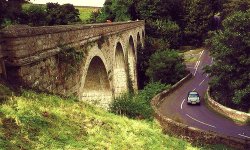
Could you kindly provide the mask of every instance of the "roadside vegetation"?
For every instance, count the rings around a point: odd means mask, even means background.
[[[150,83],[142,90],[135,94],[136,93],[131,93],[125,94],[120,97],[116,98],[111,104],[110,110],[114,113],[119,115],[123,115],[129,117],[129,118],[146,119],[152,120],[153,118],[153,113],[154,113],[150,103],[153,97],[157,94],[161,92],[170,88],[172,86],[168,85],[162,84],[158,82],[153,82],[155,83]]]
[[[250,35],[249,37],[250,29],[250,10],[244,12],[242,11],[236,12],[225,19],[222,24],[223,25],[223,29],[217,32],[211,33],[211,39],[207,40],[207,44],[211,47],[211,54],[214,59],[214,62],[212,66],[206,68],[207,73],[210,73],[212,79],[210,83],[211,86],[212,96],[217,100],[224,105],[247,112],[250,112],[250,55],[249,51],[250,47]]]
[[[82,148],[92,149],[160,149],[213,149],[211,148],[222,149],[226,147],[220,145],[215,146],[209,145],[204,147],[198,146],[193,146],[186,141],[169,136],[162,133],[160,125],[153,120],[135,120],[122,116],[118,116],[101,109],[73,99],[64,99],[57,96],[40,93],[40,94],[30,91],[22,90],[21,93],[17,94],[5,86],[0,83],[0,95],[5,95],[6,99],[1,99],[0,108],[0,149],[75,149],[84,149]]]

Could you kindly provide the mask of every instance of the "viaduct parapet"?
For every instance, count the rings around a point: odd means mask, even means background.
[[[77,96],[82,100],[97,103],[101,105],[108,105],[112,99],[127,91],[130,86],[137,91],[137,73],[136,69],[137,51],[139,45],[144,46],[145,29],[144,25],[144,21],[131,21],[125,22],[98,24],[78,25],[51,26],[37,27],[32,27],[19,25],[5,28],[0,31],[0,75],[4,77],[13,84],[38,90],[68,96]]]

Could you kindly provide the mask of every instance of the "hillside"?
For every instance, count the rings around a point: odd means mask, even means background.
[[[129,118],[114,115],[103,110],[75,100],[73,99],[63,99],[56,96],[44,94],[40,94],[30,91],[23,91],[19,96],[5,86],[0,84],[1,105],[0,108],[0,149],[80,149],[84,148],[93,149],[171,149],[217,149],[224,148],[219,146],[202,148],[192,146],[189,142],[162,134],[159,124],[154,121],[146,121],[127,119]]]

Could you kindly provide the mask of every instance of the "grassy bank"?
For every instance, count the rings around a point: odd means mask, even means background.
[[[40,94],[30,91],[24,91],[18,96],[4,86],[0,84],[0,95],[6,95],[1,98],[0,111],[0,149],[81,149],[85,148],[92,149],[157,149],[166,149],[212,149],[215,147],[209,147],[203,148],[199,147],[195,147],[186,141],[182,140],[162,134],[159,124],[154,121],[148,121],[134,120],[112,114],[103,110],[75,100],[73,99],[63,99],[56,96],[44,94]],[[8,101],[4,97],[8,96]],[[216,149],[222,148],[224,147],[216,147]]]

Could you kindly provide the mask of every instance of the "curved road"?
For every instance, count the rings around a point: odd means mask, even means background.
[[[174,92],[166,97],[161,105],[160,104],[159,110],[162,114],[176,120],[180,121],[185,124],[204,130],[217,132],[224,135],[229,136],[237,137],[243,139],[250,139],[250,126],[242,125],[236,123],[219,115],[206,107],[205,105],[204,98],[208,85],[209,78],[208,75],[204,74],[202,69],[203,67],[212,63],[212,60],[209,54],[208,50],[202,51],[198,60],[195,65],[188,67],[193,74],[195,76]],[[186,101],[187,93],[192,90],[196,90],[200,94],[201,98],[201,106],[195,105],[187,105]]]

